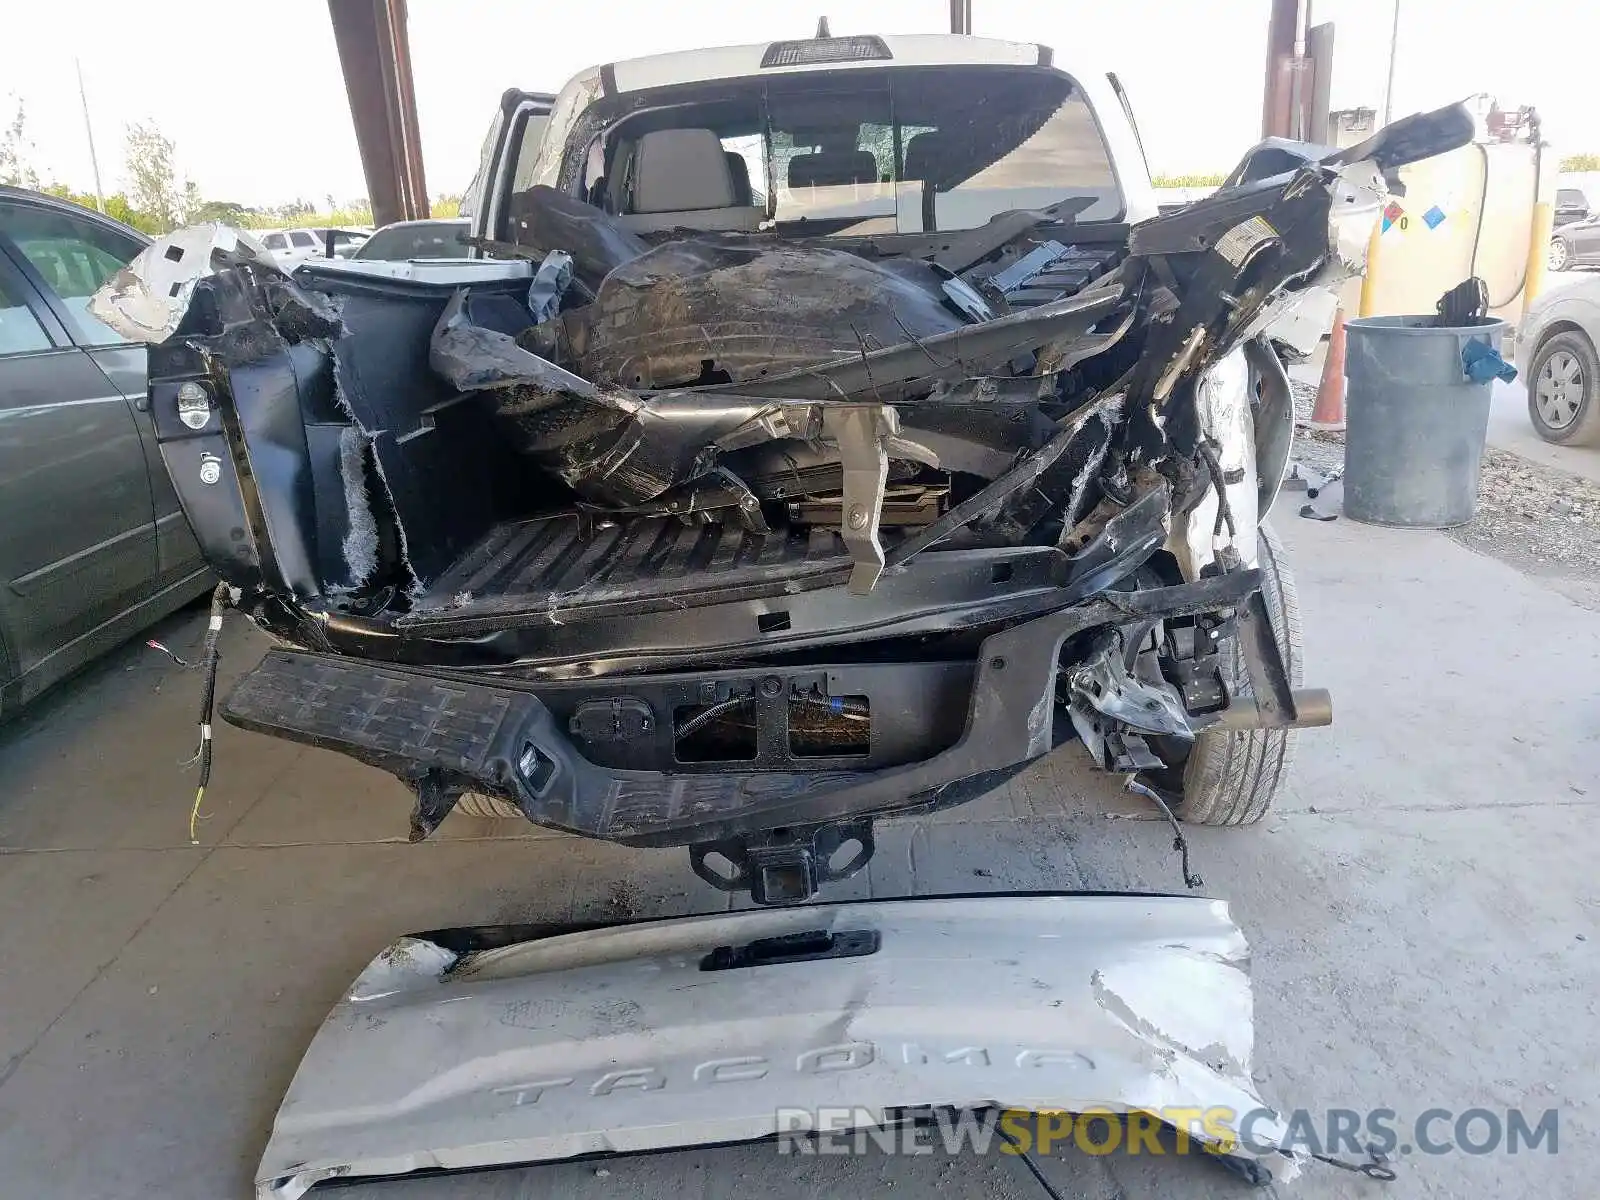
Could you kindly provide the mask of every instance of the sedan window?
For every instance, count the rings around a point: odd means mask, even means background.
[[[69,311],[81,337],[93,346],[120,343],[128,340],[89,314],[88,301],[95,291],[143,249],[136,239],[97,221],[24,205],[0,211],[0,225]]]
[[[306,248],[315,247],[317,244],[316,240],[310,233],[301,231],[295,231],[289,235],[291,243],[297,247]]]
[[[0,278],[0,355],[23,353],[50,349],[52,344],[38,320],[20,296],[14,294],[4,278]]]

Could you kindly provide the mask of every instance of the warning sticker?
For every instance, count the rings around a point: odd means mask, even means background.
[[[1245,220],[1231,229],[1216,242],[1215,249],[1223,258],[1236,268],[1242,267],[1245,261],[1260,247],[1278,237],[1276,230],[1264,219],[1258,215]]]

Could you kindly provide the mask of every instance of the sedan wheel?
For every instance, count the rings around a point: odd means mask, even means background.
[[[1571,255],[1570,248],[1564,240],[1558,237],[1552,239],[1548,251],[1547,261],[1549,269],[1557,272],[1564,271],[1570,264]]]
[[[1547,358],[1535,381],[1535,395],[1537,407],[1543,423],[1554,432],[1569,427],[1577,415],[1585,384],[1581,363],[1573,353],[1563,350]]]
[[[1550,338],[1539,350],[1531,366],[1528,388],[1530,420],[1541,437],[1553,443],[1567,445],[1591,445],[1600,442],[1600,363],[1593,345],[1581,332],[1567,331]]]

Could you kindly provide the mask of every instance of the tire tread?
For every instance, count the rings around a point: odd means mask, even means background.
[[[1591,340],[1583,333],[1569,328],[1547,338],[1538,348],[1530,364],[1527,383],[1529,416],[1536,433],[1544,440],[1556,445],[1585,447],[1600,446],[1600,354]],[[1534,388],[1535,381],[1546,360],[1560,349],[1568,349],[1583,362],[1585,373],[1585,395],[1574,423],[1562,430],[1547,430],[1538,417]]]
[[[1184,769],[1183,798],[1176,815],[1191,824],[1230,826],[1253,824],[1265,817],[1292,768],[1297,730],[1211,730],[1198,736]],[[1281,542],[1269,525],[1259,528],[1265,599],[1269,614],[1292,685],[1298,686],[1302,678],[1301,621],[1297,589]],[[1242,654],[1236,645],[1225,668],[1231,686],[1245,694],[1250,693]]]

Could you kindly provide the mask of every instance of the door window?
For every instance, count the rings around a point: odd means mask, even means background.
[[[289,238],[292,245],[297,248],[315,248],[317,244],[316,240],[309,232],[301,231],[294,231],[289,234]]]
[[[270,233],[265,236],[263,243],[268,250],[277,251],[287,250],[288,243],[284,233]]]
[[[24,353],[50,349],[53,345],[38,320],[20,295],[16,294],[5,278],[0,275],[0,355]]]
[[[525,191],[532,186],[534,174],[549,118],[547,114],[530,114],[523,118],[516,154],[512,187],[513,192]]]
[[[88,345],[119,344],[129,340],[88,314],[88,301],[95,291],[138,254],[143,245],[135,238],[98,222],[48,210],[19,206],[0,212],[6,233],[69,311],[80,339]]]

